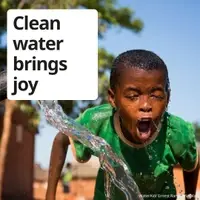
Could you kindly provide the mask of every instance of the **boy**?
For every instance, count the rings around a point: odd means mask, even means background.
[[[178,163],[182,166],[183,170],[186,194],[192,194],[193,197],[189,199],[194,199],[198,177],[199,168],[197,150],[195,139],[194,131],[191,124],[179,118],[166,112],[170,97],[170,86],[167,67],[161,58],[152,52],[144,50],[130,50],[119,55],[115,60],[111,71],[110,82],[110,87],[108,91],[108,98],[109,104],[103,105],[88,109],[77,119],[78,122],[89,129],[93,133],[105,139],[116,153],[123,156],[130,168],[142,195],[146,197],[145,199],[176,199],[176,190],[173,181],[173,167]],[[59,132],[54,141],[51,157],[50,170],[50,175],[46,198],[48,200],[54,200],[58,178],[64,162],[68,146],[71,142],[73,153],[78,162],[87,162],[90,158],[93,152],[79,142],[73,141],[63,134]],[[104,171],[99,169],[96,182],[94,200],[105,200],[104,183]],[[115,186],[113,200],[125,200],[123,193]]]

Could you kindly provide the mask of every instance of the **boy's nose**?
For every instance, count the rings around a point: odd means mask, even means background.
[[[146,101],[140,105],[140,110],[139,108],[140,112],[152,112],[152,108],[150,104]]]

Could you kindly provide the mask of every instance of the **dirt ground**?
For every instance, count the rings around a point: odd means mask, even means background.
[[[56,200],[92,200],[94,190],[95,180],[73,180],[71,184],[71,193],[68,195],[64,195],[62,191],[62,187],[60,183],[59,184],[57,190],[57,196]],[[177,190],[177,192],[180,194],[184,194],[184,185],[183,181],[182,170],[180,169],[176,169],[174,170],[175,180],[174,180]],[[35,200],[45,200],[45,194],[47,185],[45,184],[38,183],[34,183],[34,194]],[[200,192],[200,178],[199,176],[198,182],[197,191]],[[196,195],[197,199],[200,199],[200,193]],[[180,196],[179,198],[180,200],[184,199],[184,196]]]

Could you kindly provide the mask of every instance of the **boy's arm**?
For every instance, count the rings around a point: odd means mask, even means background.
[[[182,126],[182,134],[180,138],[176,138],[177,142],[176,140],[177,145],[175,145],[177,148],[177,152],[179,152],[179,162],[182,167],[183,171],[183,175],[185,188],[185,199],[195,199],[199,170],[199,155],[198,148],[195,135],[195,130],[192,124],[188,122],[187,126]]]
[[[62,133],[58,133],[54,140],[54,141],[51,154],[50,163],[49,173],[48,182],[48,186],[46,196],[46,200],[55,200],[55,199],[57,184],[59,180],[65,160],[68,147],[71,143],[72,151],[73,155],[77,161],[83,163],[83,162],[87,162],[90,158],[92,153],[91,150],[84,145],[78,141],[73,139],[73,140],[69,137]],[[77,118],[76,121],[80,124],[87,127],[87,122],[90,121],[90,115],[89,113],[89,118],[87,112],[85,112]]]
[[[60,177],[65,160],[67,151],[70,144],[69,139],[67,136],[62,133],[58,133],[55,138],[53,144],[51,154],[49,172],[48,181],[48,185],[46,195],[46,200],[55,200],[57,185],[60,178]]]
[[[82,163],[86,162],[90,159],[91,155],[84,146],[80,143],[76,141],[75,142],[69,137],[62,133],[58,133],[55,138],[53,144],[51,154],[49,172],[48,181],[48,185],[46,195],[46,200],[55,200],[57,185],[60,178],[63,167],[65,160],[68,147],[71,144],[73,156],[77,161]],[[75,147],[76,144],[76,149]]]
[[[195,200],[195,198],[197,186],[199,171],[199,159],[200,157],[198,153],[197,161],[194,169],[193,170],[187,171],[183,170],[183,175],[185,187],[185,192],[186,198],[184,199],[188,199]],[[191,194],[192,195],[192,199],[190,196],[186,196],[190,194]]]

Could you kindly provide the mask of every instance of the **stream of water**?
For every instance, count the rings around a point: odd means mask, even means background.
[[[127,200],[141,200],[143,199],[138,187],[134,180],[128,167],[124,160],[113,152],[110,146],[104,139],[94,135],[84,127],[79,124],[74,120],[65,114],[61,107],[57,101],[45,101],[41,100],[43,101],[38,101],[40,107],[45,115],[47,121],[54,127],[64,134],[73,138],[77,140],[83,144],[88,147],[98,156],[100,163],[101,168],[106,171],[105,184],[105,193],[107,200],[112,200],[112,183],[124,192]]]

